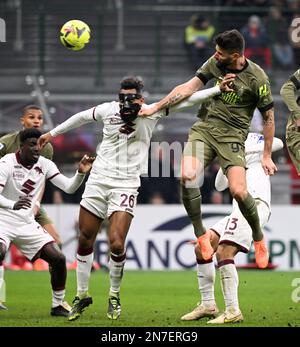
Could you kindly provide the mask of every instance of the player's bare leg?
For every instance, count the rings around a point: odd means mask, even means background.
[[[238,297],[238,274],[234,262],[234,256],[238,253],[239,249],[235,246],[226,244],[222,244],[218,246],[216,254],[218,262],[218,266],[220,270],[221,284],[222,291],[225,303],[225,312],[218,317],[212,320],[208,321],[208,324],[214,324],[235,323],[243,321],[243,316],[239,308]]]
[[[125,241],[133,217],[129,213],[121,211],[117,211],[112,214],[109,219],[110,224],[108,236],[109,236],[110,252],[109,268],[110,270],[110,288],[108,304],[108,308],[107,315],[109,319],[118,319],[120,315],[121,311],[120,296],[120,288],[123,275],[123,271],[126,259]]]
[[[77,279],[77,293],[73,302],[73,305],[68,320],[72,321],[79,318],[84,309],[92,303],[92,298],[88,292],[90,274],[94,256],[93,251],[94,243],[98,232],[102,224],[103,220],[84,208],[80,206],[79,223],[79,227],[80,231],[77,254],[76,256],[77,262],[77,267],[76,271]]]
[[[69,313],[69,308],[65,307],[64,303],[65,289],[66,280],[67,276],[66,259],[64,255],[58,247],[54,242],[46,244],[41,250],[39,254],[35,257],[40,258],[46,261],[52,269],[51,274],[52,298],[52,306],[50,314],[53,316],[62,316],[66,317]]]
[[[182,201],[189,217],[193,225],[195,234],[198,239],[198,241],[201,251],[204,260],[208,260],[212,257],[213,253],[213,249],[210,243],[209,235],[206,231],[205,227],[203,226],[201,212],[201,193],[199,185],[199,178],[202,171],[203,173],[203,166],[198,158],[194,156],[183,156],[181,164],[181,181]]]
[[[256,264],[257,262],[258,267],[263,268],[267,267],[269,259],[269,255],[264,239],[263,233],[261,227],[255,199],[251,196],[247,190],[246,181],[246,174],[244,168],[235,166],[230,168],[227,173],[228,182],[231,193],[234,199],[238,202],[239,208],[241,212],[249,224],[252,230],[252,237],[254,241]]]
[[[199,290],[201,295],[201,301],[197,303],[197,305],[195,309],[181,317],[181,320],[186,321],[198,320],[204,317],[216,317],[219,311],[216,304],[215,299],[214,293],[215,273],[215,266],[212,258],[208,260],[204,260],[201,253],[200,248],[198,243],[195,247],[195,252],[197,264],[197,274]],[[219,237],[216,233],[211,230],[206,231],[210,234],[210,238],[211,244],[215,252],[218,246]]]
[[[6,287],[4,277],[4,269],[3,262],[5,257],[6,251],[6,247],[4,243],[0,242],[0,310],[7,310],[7,308],[4,304],[4,303],[6,300]]]

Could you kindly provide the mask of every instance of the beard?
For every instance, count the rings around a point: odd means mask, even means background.
[[[232,64],[233,60],[234,59],[228,58],[222,61],[218,60],[216,64],[218,68],[225,68]]]

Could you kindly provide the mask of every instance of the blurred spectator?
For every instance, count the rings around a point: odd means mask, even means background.
[[[257,15],[253,15],[249,17],[247,25],[243,27],[241,31],[245,39],[245,46],[246,44],[245,52],[245,56],[253,61],[257,63],[266,69],[271,70],[272,60],[271,62],[272,56],[271,51],[269,45],[269,38],[266,31],[261,22],[261,20]]]
[[[279,8],[275,7],[271,7],[267,18],[266,25],[267,30],[270,38],[273,55],[275,59],[275,63],[277,63],[280,67],[285,68],[292,68],[293,58],[293,51],[291,46],[288,41],[288,24],[286,18],[282,14]]]
[[[211,194],[211,204],[222,204],[223,202],[223,196],[222,192],[216,191],[218,190],[213,190]]]
[[[211,43],[215,30],[214,26],[211,25],[209,19],[206,18],[199,15],[193,15],[191,18],[191,23],[185,29],[185,46],[187,50],[189,58],[191,62],[193,70],[197,70],[210,56],[212,53],[212,45]]]
[[[165,204],[166,202],[161,193],[157,191],[153,192],[149,199],[149,203],[153,205],[158,205]]]

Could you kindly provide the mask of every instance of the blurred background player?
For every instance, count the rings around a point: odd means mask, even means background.
[[[20,120],[23,129],[28,129],[33,128],[42,130],[44,121],[42,109],[36,105],[28,105],[23,108]],[[42,199],[44,188],[37,202],[37,206],[35,208],[35,212],[36,216],[35,219],[55,240],[58,246],[61,248],[62,242],[58,232],[52,221],[45,211],[39,204]],[[7,154],[16,152],[20,147],[20,130],[3,136],[0,139],[0,158]],[[3,302],[5,302],[4,266],[0,262],[0,308],[4,307]],[[41,155],[52,161],[53,155],[53,148],[51,144],[47,144],[41,151]],[[18,256],[19,263],[25,264],[27,260],[23,255]],[[34,263],[34,268],[38,269],[43,265],[40,259]],[[10,251],[14,254],[18,252],[13,244]]]
[[[213,324],[236,323],[244,320],[239,307],[238,296],[238,274],[234,262],[234,258],[238,252],[248,253],[251,245],[252,237],[251,229],[249,225],[239,209],[237,202],[233,199],[233,209],[231,215],[224,218],[209,229],[211,243],[216,255],[220,272],[222,293],[225,301],[225,312],[215,319],[208,321],[208,323]],[[264,146],[264,139],[263,135],[256,133],[249,133],[245,143],[246,173],[247,186],[249,190],[256,202],[262,228],[265,226],[269,219],[271,207],[271,193],[270,176],[266,175],[261,165],[261,158]],[[212,258],[208,260],[204,260],[202,256],[198,245],[196,245],[195,250],[197,265],[197,271],[198,283],[202,301],[197,306],[193,311],[181,317],[183,321],[196,320],[205,317],[216,317],[219,311],[216,304],[214,294],[215,272],[215,266]],[[218,191],[222,191],[228,188],[228,182],[226,177],[220,169],[216,177],[215,186]],[[274,138],[272,150],[274,152],[283,148],[283,143],[279,138]]]
[[[49,179],[55,185],[66,192],[71,194],[77,190],[83,181],[85,174],[90,170],[94,158],[90,158],[86,156],[80,161],[77,172],[72,178],[68,178],[60,173],[56,165],[51,161],[41,156],[37,144],[37,140],[42,135],[38,129],[33,128],[23,130],[20,134],[20,150],[15,153],[5,155],[0,161],[0,261],[2,262],[9,247],[12,241],[22,253],[31,261],[41,258],[47,262],[51,267],[52,302],[51,315],[56,316],[67,316],[69,312],[63,301],[65,293],[65,286],[67,273],[65,256],[55,244],[54,238],[34,220],[34,212],[35,204],[38,200],[44,188],[46,179]]]
[[[243,215],[251,226],[255,243],[255,255],[258,266],[262,267],[268,260],[269,255],[264,241],[255,200],[247,190],[244,151],[244,143],[247,137],[251,120],[256,107],[261,111],[264,121],[263,131],[265,138],[265,146],[262,161],[262,165],[266,174],[273,175],[277,169],[271,158],[272,143],[275,130],[273,102],[269,80],[263,69],[244,57],[245,41],[240,32],[234,29],[223,32],[215,37],[216,53],[200,67],[192,79],[174,88],[166,97],[149,109],[141,110],[140,116],[148,116],[183,100],[202,87],[210,80],[220,81],[225,74],[234,73],[235,78],[232,92],[227,94],[223,93],[206,103],[207,108],[205,121],[200,120],[193,125],[190,131],[188,141],[184,150],[181,168],[181,178],[182,200],[199,242],[203,258],[207,260],[211,258],[213,251],[208,234],[202,222],[200,181],[204,169],[217,157],[222,168],[228,179],[231,194],[236,200]]]
[[[288,108],[291,113],[288,120],[286,128],[286,142],[289,154],[292,161],[296,169],[299,177],[300,175],[300,99],[299,95],[296,95],[296,92],[300,90],[300,68],[289,78],[289,80],[285,82],[280,91],[280,93],[284,101]]]
[[[77,256],[77,292],[72,309],[68,320],[74,320],[78,318],[86,307],[92,303],[92,298],[88,292],[90,272],[93,259],[93,248],[96,237],[103,220],[107,217],[109,221],[109,229],[108,234],[110,249],[110,288],[107,315],[109,319],[117,319],[121,314],[120,293],[120,288],[126,257],[125,241],[134,213],[141,174],[147,172],[148,154],[152,133],[157,122],[162,116],[168,115],[170,111],[181,110],[201,102],[207,98],[220,93],[220,87],[224,92],[228,89],[227,84],[233,80],[225,78],[220,85],[198,93],[185,102],[173,108],[173,110],[165,109],[148,118],[136,117],[144,101],[142,94],[143,83],[138,78],[131,76],[123,79],[120,84],[119,101],[107,102],[76,114],[40,138],[38,142],[41,146],[48,142],[51,138],[88,123],[101,120],[104,124],[102,144],[97,147],[97,157],[86,185],[82,200],[80,204],[79,225],[80,232]]]

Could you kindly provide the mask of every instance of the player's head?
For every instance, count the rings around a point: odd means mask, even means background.
[[[120,83],[119,99],[120,109],[120,116],[124,122],[129,122],[134,121],[137,117],[139,111],[144,101],[144,99],[142,95],[143,83],[138,77],[133,76],[129,76],[122,79]]]
[[[24,107],[22,111],[22,114],[20,120],[22,125],[24,129],[31,128],[36,128],[40,130],[42,129],[43,123],[43,114],[42,110],[39,106],[35,105],[29,105],[25,107]]]
[[[215,59],[219,62],[216,64],[220,67],[225,67],[229,66],[235,62],[244,55],[245,43],[243,36],[238,30],[234,29],[230,30],[224,32],[217,35],[215,39],[216,51],[214,55]]]
[[[38,161],[40,155],[40,151],[38,148],[37,144],[38,138],[43,134],[38,129],[34,128],[31,128],[23,130],[20,133],[20,155],[23,162],[27,165],[32,165]]]

